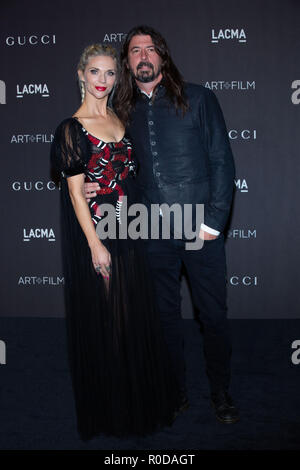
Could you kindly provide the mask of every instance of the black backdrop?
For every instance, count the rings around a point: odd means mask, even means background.
[[[80,103],[76,80],[76,65],[83,47],[94,42],[109,42],[119,49],[124,34],[135,24],[146,23],[160,30],[167,39],[174,59],[186,80],[204,85],[215,91],[224,111],[236,165],[236,190],[226,246],[228,263],[228,301],[230,318],[299,318],[299,217],[298,213],[300,80],[299,63],[300,37],[299,30],[300,2],[296,0],[170,0],[97,2],[91,0],[53,1],[1,1],[0,38],[1,64],[0,83],[1,143],[1,177],[0,192],[2,225],[1,236],[1,266],[2,316],[32,316],[59,317],[64,315],[62,296],[63,280],[60,253],[58,214],[59,192],[50,179],[49,151],[54,129],[61,120],[72,115]],[[186,284],[183,279],[183,317],[192,318],[190,299]]]

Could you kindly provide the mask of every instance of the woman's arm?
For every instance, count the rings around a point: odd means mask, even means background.
[[[94,267],[100,266],[100,271],[103,277],[108,278],[109,276],[107,269],[111,262],[110,254],[98,237],[93,223],[88,205],[85,197],[84,188],[84,181],[85,175],[82,173],[67,178],[68,187],[71,201],[79,223],[85,235],[90,248]]]

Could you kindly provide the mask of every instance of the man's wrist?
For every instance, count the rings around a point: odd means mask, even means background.
[[[201,223],[200,229],[213,235],[217,235],[216,236],[220,234],[220,231],[216,230],[211,227],[208,226],[203,223]]]

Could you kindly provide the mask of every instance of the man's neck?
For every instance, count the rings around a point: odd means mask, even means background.
[[[136,80],[136,83],[139,88],[149,96],[156,86],[162,79],[163,78],[161,74],[156,78],[156,79],[151,82],[147,83],[143,83]]]

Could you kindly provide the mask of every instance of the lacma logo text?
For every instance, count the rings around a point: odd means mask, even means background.
[[[23,98],[24,95],[34,95],[38,94],[42,96],[43,98],[48,97],[49,97],[49,90],[46,84],[27,84],[29,85],[23,84],[25,85],[17,85],[17,93],[16,97],[19,98]]]
[[[221,40],[236,40],[240,43],[246,43],[246,34],[244,30],[245,29],[231,29],[227,28],[225,29],[219,29],[218,31],[214,29],[212,29],[212,35],[211,42],[213,43],[217,43]]]
[[[51,227],[50,229],[46,228],[32,228],[28,229],[24,228],[23,231],[23,241],[29,242],[33,239],[45,239],[51,242],[55,241],[55,236],[54,231]]]

